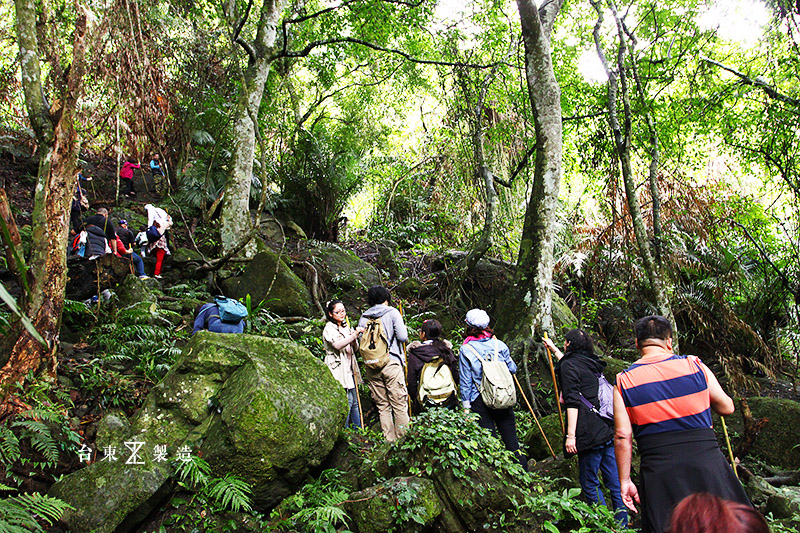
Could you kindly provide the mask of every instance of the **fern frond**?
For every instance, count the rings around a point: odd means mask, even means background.
[[[236,512],[242,510],[248,512],[252,510],[252,505],[250,496],[251,490],[248,484],[233,474],[228,473],[222,479],[215,479],[211,481],[208,487],[208,494],[224,508]]]
[[[75,509],[71,505],[59,499],[37,493],[25,493],[8,499],[18,505],[24,510],[51,525],[59,520],[67,509]]]

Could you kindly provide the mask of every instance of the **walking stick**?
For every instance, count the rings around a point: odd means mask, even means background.
[[[564,434],[565,429],[558,388],[552,358],[549,347],[545,343],[545,348],[547,353],[551,376],[553,382],[555,395],[562,431]],[[544,338],[547,339],[548,337],[546,330],[544,333]]]
[[[142,176],[143,181],[145,188],[145,190],[149,196],[150,193],[149,188],[148,186],[146,177],[144,171],[141,167],[141,163],[139,163],[140,167],[139,169]]]
[[[531,406],[518,380],[516,375],[513,375],[514,379],[527,406],[532,415],[534,420],[542,435],[554,459],[557,457],[553,450],[545,433],[536,416],[534,411]]]
[[[358,409],[359,413],[360,427],[359,429],[363,431],[364,425],[363,415],[358,386],[358,378],[360,378],[360,372],[357,361],[356,354],[352,353],[352,358],[354,377],[355,390],[357,398]],[[349,330],[350,327],[349,322],[349,317],[346,316],[346,324]]]
[[[408,365],[407,346],[407,342],[402,343],[403,348],[403,352],[405,360],[404,370],[406,389],[408,392]],[[411,418],[412,408],[412,402],[411,397],[407,394],[408,413],[409,419]],[[398,308],[404,322],[404,316],[402,304],[401,302],[398,302]]]
[[[732,467],[737,479],[739,478],[731,445],[728,432],[726,427],[725,418],[721,415],[720,418],[728,450]]]

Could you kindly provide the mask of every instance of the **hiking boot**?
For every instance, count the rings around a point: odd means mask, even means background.
[[[160,275],[155,275],[154,278],[156,279],[160,279],[158,280],[162,279],[162,276]]]

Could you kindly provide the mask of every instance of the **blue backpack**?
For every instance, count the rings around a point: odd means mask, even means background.
[[[226,323],[237,324],[248,316],[248,312],[245,306],[235,299],[229,299],[223,296],[215,297],[215,302],[219,310],[220,320]]]

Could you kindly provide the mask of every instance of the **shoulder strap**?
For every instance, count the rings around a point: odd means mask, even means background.
[[[481,363],[483,365],[486,361],[482,358],[480,354],[475,348],[470,345],[470,343],[467,343],[463,345],[468,348],[474,353]]]

